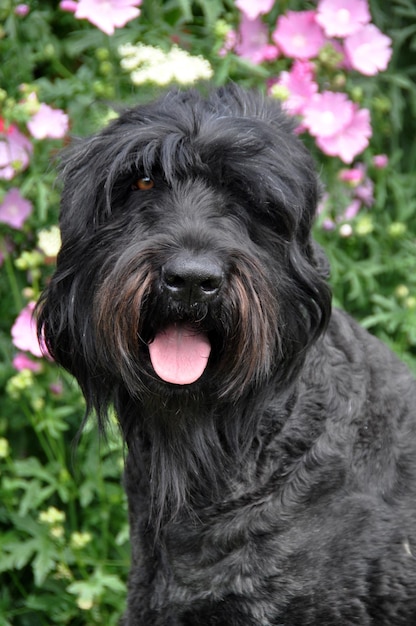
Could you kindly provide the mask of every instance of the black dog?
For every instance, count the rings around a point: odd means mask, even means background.
[[[129,451],[125,478],[130,510],[132,561],[125,626],[337,626],[341,625],[416,626],[416,384],[405,367],[379,342],[340,311],[331,311],[325,258],[310,236],[319,187],[311,158],[277,104],[232,86],[217,90],[204,99],[195,91],[169,93],[158,102],[129,110],[99,134],[77,144],[63,161],[62,246],[55,274],[39,307],[39,327],[55,360],[77,377],[90,411],[94,409],[103,427],[108,407],[114,404]]]

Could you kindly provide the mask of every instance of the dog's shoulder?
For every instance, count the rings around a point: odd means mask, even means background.
[[[324,340],[328,349],[333,352],[342,353],[353,373],[360,375],[368,390],[377,396],[387,395],[398,396],[404,401],[416,403],[416,380],[410,370],[388,346],[369,332],[349,315],[345,311],[334,308]]]
[[[346,453],[356,481],[372,490],[382,489],[386,496],[400,493],[405,485],[412,485],[416,476],[416,381],[409,369],[385,344],[375,337],[344,312],[335,309],[318,353],[325,354],[325,370],[334,399],[326,405],[333,410],[328,413],[327,428],[337,437],[348,442]]]

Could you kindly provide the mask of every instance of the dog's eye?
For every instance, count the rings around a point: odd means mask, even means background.
[[[155,184],[153,180],[151,178],[147,177],[142,177],[138,179],[132,184],[132,189],[135,190],[140,190],[144,191],[149,190],[153,188]]]

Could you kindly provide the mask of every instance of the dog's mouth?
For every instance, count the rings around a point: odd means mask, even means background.
[[[206,332],[191,323],[177,322],[169,325],[156,333],[153,339],[148,345],[151,363],[155,372],[162,381],[177,385],[188,385],[197,381],[202,375],[206,369],[211,351],[211,343]]]

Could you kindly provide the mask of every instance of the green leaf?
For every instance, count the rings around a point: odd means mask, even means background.
[[[184,19],[186,21],[191,21],[192,19],[192,1],[190,0],[178,0],[178,3]]]
[[[32,566],[33,568],[35,584],[39,587],[43,584],[48,574],[55,568],[57,556],[55,547],[49,542],[45,542],[40,550],[38,549],[36,557],[34,558]]]
[[[30,539],[26,541],[11,541],[1,545],[0,566],[0,572],[15,569],[19,570],[26,566],[38,549],[38,541],[35,539]]]

